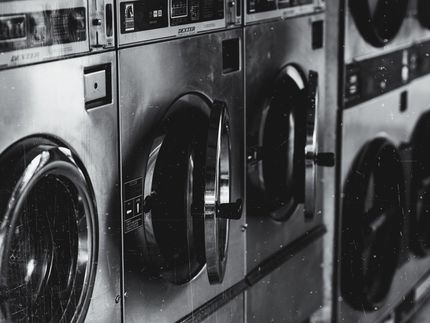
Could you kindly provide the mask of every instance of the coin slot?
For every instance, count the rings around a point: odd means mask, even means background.
[[[402,93],[400,95],[400,112],[406,112],[408,108],[408,92],[406,91],[402,91]]]
[[[239,38],[234,38],[236,39],[231,39],[223,41],[222,44],[223,69],[223,74],[226,74],[240,70],[240,43]]]
[[[111,103],[112,101],[112,87],[111,64],[104,64],[102,65],[92,66],[84,69],[84,85],[85,107],[87,110]]]
[[[323,43],[324,39],[323,35],[324,31],[324,24],[322,20],[320,20],[312,23],[312,49],[314,50],[323,48]]]

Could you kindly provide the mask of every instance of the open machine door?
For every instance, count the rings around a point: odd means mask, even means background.
[[[273,91],[264,104],[262,109],[248,129],[249,134],[248,163],[248,181],[255,196],[259,196],[275,220],[287,220],[301,203],[305,203],[305,213],[311,217],[314,211],[316,171],[316,165],[324,165],[331,166],[334,161],[334,155],[316,154],[316,120],[318,105],[318,73],[310,71],[307,81],[300,69],[293,65],[287,65],[281,70],[275,81]]]
[[[42,137],[29,137],[14,144],[0,155],[0,223],[0,294],[1,300],[0,321],[21,322],[29,320],[37,322],[83,322],[88,308],[96,272],[97,246],[97,215],[92,186],[80,161],[69,148],[59,142]]]
[[[381,0],[365,0],[363,1],[349,0],[349,6],[353,17],[358,29],[365,40],[372,45],[376,47],[382,47],[394,39],[399,31],[405,17],[406,17],[409,0],[395,0],[391,1]]]
[[[186,283],[198,275],[205,265],[210,283],[219,283],[223,280],[227,257],[229,225],[229,219],[240,219],[242,209],[242,201],[230,202],[230,146],[229,121],[225,103],[210,100],[198,93],[190,93],[180,97],[172,104],[162,122],[161,130],[154,137],[149,155],[144,183],[144,228],[145,234],[143,238],[147,247],[143,252],[146,259],[155,272],[174,284]]]
[[[398,264],[403,223],[403,172],[398,151],[387,138],[376,138],[364,146],[357,156],[344,185],[342,213],[341,250],[341,286],[342,296],[354,309],[372,311],[379,309],[384,302],[388,293]]]

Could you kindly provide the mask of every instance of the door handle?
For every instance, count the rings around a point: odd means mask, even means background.
[[[242,215],[243,204],[243,200],[241,199],[237,199],[236,202],[230,203],[222,203],[217,205],[217,216],[220,218],[236,220],[240,219]]]

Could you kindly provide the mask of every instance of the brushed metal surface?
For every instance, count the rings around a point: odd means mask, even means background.
[[[323,291],[321,282],[322,278],[321,268],[322,262],[322,245],[320,240],[300,252],[293,258],[288,261],[246,291],[246,304],[247,318],[246,322],[250,323],[273,322],[305,322],[322,304]]]
[[[221,46],[223,40],[234,38],[242,39],[242,30],[233,30],[120,50],[119,54],[120,128],[121,139],[122,183],[145,175],[146,161],[144,145],[151,139],[151,131],[157,128],[161,119],[175,99],[183,94],[194,91],[201,93],[212,99],[221,100],[227,104],[231,124],[232,200],[243,197],[243,78],[242,69],[228,74],[223,74]],[[182,285],[174,285],[161,278],[155,278],[144,270],[135,270],[131,265],[137,260],[125,258],[124,287],[127,294],[125,298],[125,322],[173,322],[183,317],[244,277],[244,259],[245,237],[241,227],[245,224],[245,216],[240,220],[230,221],[229,245],[226,271],[223,283],[210,286],[205,269],[190,282]],[[124,248],[144,248],[144,245],[137,246],[125,244]],[[142,234],[139,230],[131,234]]]
[[[324,14],[319,15],[309,16],[245,27],[245,41],[246,55],[245,59],[246,95],[246,119],[248,125],[259,111],[271,88],[270,84],[274,81],[281,68],[288,64],[294,64],[300,68],[307,77],[309,70],[318,71],[320,78],[319,101],[321,105],[319,111],[318,119],[320,123],[317,146],[318,150],[330,147],[324,141],[324,122],[329,118],[324,107],[325,97],[325,64],[324,49],[312,50],[311,33],[311,23],[316,20],[324,20]],[[281,267],[286,269],[270,276],[274,283],[261,282],[252,288],[247,294],[247,312],[248,320],[255,316],[254,322],[261,322],[268,321],[262,317],[274,317],[275,321],[285,321],[286,309],[291,309],[285,301],[286,297],[293,297],[298,294],[296,301],[289,305],[299,308],[300,315],[291,313],[292,318],[298,316],[304,318],[309,317],[322,303],[322,241],[318,241],[303,254],[307,257],[313,255],[316,265],[306,269],[307,264],[303,261],[303,267],[300,266],[300,254]],[[319,193],[316,200],[315,217],[312,221],[305,221],[303,205],[299,205],[291,218],[284,222],[278,222],[271,219],[268,213],[263,210],[258,212],[247,209],[247,271],[251,270],[263,260],[323,221],[321,197]],[[310,270],[308,274],[313,279],[308,279],[296,284],[291,277],[296,277],[301,274],[303,270]],[[307,297],[300,298],[303,290],[313,290],[318,296],[318,300],[309,301]],[[317,169],[317,175],[319,186],[327,179],[322,178],[321,169]],[[285,299],[269,298],[265,295],[272,293],[280,297],[282,292]],[[260,305],[261,301],[274,302],[269,306]],[[289,269],[292,264],[298,264]]]
[[[325,30],[326,44],[326,60],[325,89],[326,93],[325,108],[325,112],[320,118],[320,125],[325,129],[321,143],[323,151],[331,151],[336,152],[338,113],[338,95],[339,51],[340,36],[339,33],[339,12],[342,0],[332,0],[327,2],[326,7],[326,11],[327,21]],[[324,217],[324,223],[327,229],[327,233],[323,240],[324,251],[323,260],[324,286],[324,301],[318,318],[323,322],[333,322],[333,289],[336,285],[335,268],[335,257],[336,207],[337,203],[336,194],[336,173],[338,165],[333,168],[323,168],[321,171],[321,179],[319,183],[318,191],[321,192],[318,197]]]
[[[245,318],[243,309],[244,307],[244,294],[241,294],[225,305],[219,309],[214,313],[200,323],[223,323],[227,322],[236,323],[245,323]]]
[[[98,212],[99,232],[99,241],[98,264],[94,289],[89,309],[87,315],[86,322],[119,322],[121,318],[121,304],[115,302],[116,296],[120,294],[121,253],[119,195],[118,183],[119,179],[117,129],[116,87],[112,81],[113,103],[87,112],[85,108],[83,75],[85,67],[112,62],[112,80],[116,79],[115,54],[111,52],[102,54],[7,70],[0,72],[0,91],[2,95],[2,117],[0,121],[0,153],[17,140],[32,135],[44,134],[51,135],[63,141],[78,155],[89,175],[94,189]]]

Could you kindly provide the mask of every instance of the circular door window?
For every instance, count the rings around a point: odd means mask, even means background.
[[[306,142],[306,104],[305,81],[298,69],[291,64],[284,68],[275,81],[273,90],[263,106],[253,125],[250,125],[249,132],[253,138],[249,139],[255,143],[248,151],[248,180],[255,190],[257,195],[263,196],[264,201],[270,211],[271,216],[277,220],[286,220],[293,212],[299,203],[303,202],[304,190],[304,154]]]
[[[413,166],[412,187],[411,191],[412,195],[411,202],[412,215],[411,220],[411,238],[412,248],[415,253],[420,256],[425,256],[430,254],[430,148],[428,143],[428,139],[430,134],[430,114],[428,113],[421,117],[416,127],[412,137],[412,159],[414,162]]]
[[[182,96],[171,106],[158,133],[154,137],[147,164],[144,189],[145,199],[145,238],[148,251],[146,255],[148,261],[159,274],[174,284],[181,284],[189,281],[197,275],[206,264],[210,283],[219,283],[223,278],[227,253],[228,231],[228,218],[235,216],[229,213],[235,204],[230,205],[230,151],[228,123],[225,106],[218,102],[213,103],[199,94],[192,93]]]
[[[428,29],[430,29],[430,2],[427,0],[418,0],[418,9],[417,7],[418,13],[418,17],[421,24]]]
[[[363,1],[349,0],[350,9],[356,25],[364,39],[372,45],[376,47],[382,47],[394,39],[400,29],[407,12],[408,4],[409,0],[394,0],[390,1],[384,0],[365,0]]]
[[[83,320],[87,309],[95,275],[96,245],[96,213],[91,186],[77,159],[69,149],[50,140],[39,138],[29,138],[15,144],[0,156],[1,197],[0,202],[1,230],[1,259],[0,268],[2,305],[1,310],[2,317],[9,322],[21,322],[29,320],[37,322],[74,322]]]
[[[348,301],[350,305],[358,310],[363,310],[371,311],[379,309],[385,300],[391,286],[399,258],[401,234],[403,223],[402,205],[403,195],[403,173],[398,152],[391,142],[383,138],[378,138],[365,145],[357,157],[351,169],[344,185],[344,193],[342,213],[341,248],[341,289],[343,298]]]

